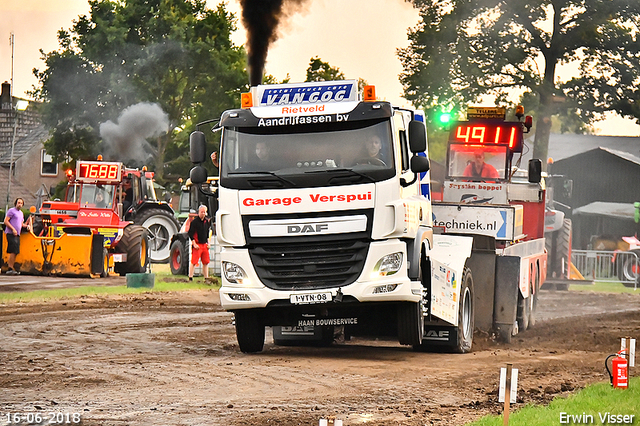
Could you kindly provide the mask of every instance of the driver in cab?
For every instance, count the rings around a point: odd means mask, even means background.
[[[474,153],[473,161],[470,161],[463,172],[464,177],[488,179],[494,180],[500,178],[499,174],[495,167],[489,164],[485,163],[485,155],[483,151],[479,151]]]
[[[250,167],[257,170],[262,171],[270,171],[278,168],[278,162],[273,154],[272,156],[271,148],[268,144],[262,141],[260,141],[255,144],[255,150],[253,155],[249,162]]]
[[[380,137],[376,135],[366,139],[364,149],[365,152],[362,157],[357,160],[355,164],[366,164],[382,166],[386,166],[385,162],[382,155],[382,142]]]

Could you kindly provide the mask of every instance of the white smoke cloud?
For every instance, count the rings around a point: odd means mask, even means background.
[[[131,161],[142,163],[146,162],[153,153],[153,149],[147,141],[148,138],[157,137],[167,132],[169,125],[169,117],[158,104],[142,102],[128,107],[121,112],[116,124],[110,120],[99,125],[100,134],[107,148],[109,157],[115,160],[126,162]]]

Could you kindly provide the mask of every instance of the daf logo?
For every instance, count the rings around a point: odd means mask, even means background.
[[[291,234],[312,233],[320,233],[324,231],[328,230],[328,224],[324,223],[319,224],[315,224],[295,225],[287,225],[287,233]]]
[[[426,333],[425,338],[431,340],[448,340],[450,335],[448,330],[428,330]]]

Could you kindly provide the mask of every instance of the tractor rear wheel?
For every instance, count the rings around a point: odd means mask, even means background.
[[[123,276],[129,273],[143,273],[147,271],[149,263],[149,244],[147,231],[144,227],[137,225],[129,225],[124,228],[123,235],[116,247],[116,251],[120,253],[126,253],[127,259],[125,263],[120,263],[116,264],[116,272]]]
[[[149,237],[150,259],[151,263],[166,263],[170,257],[170,249],[172,237],[177,234],[180,228],[178,221],[169,211],[158,208],[148,208],[135,215],[134,223],[142,226],[148,230]]]

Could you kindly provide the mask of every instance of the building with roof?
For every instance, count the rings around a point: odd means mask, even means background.
[[[44,149],[43,142],[48,138],[49,132],[41,122],[41,119],[32,101],[25,111],[17,111],[14,106],[19,99],[11,96],[11,85],[5,81],[0,94],[0,209],[4,209],[9,188],[9,176],[11,171],[11,185],[8,204],[12,204],[15,198],[20,197],[24,198],[26,206],[34,205],[36,201],[36,193],[44,186],[47,190],[64,178],[63,173],[58,164],[54,163]]]
[[[640,137],[611,137],[587,135],[552,135],[549,147],[549,156],[555,160],[548,170],[553,175],[563,175],[572,181],[571,197],[556,190],[555,199],[571,208],[563,210],[573,219],[573,248],[591,248],[591,241],[596,237],[605,235],[615,239],[632,235],[640,230],[633,218],[633,203],[640,201]]]

